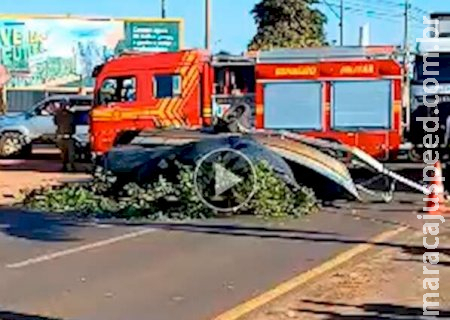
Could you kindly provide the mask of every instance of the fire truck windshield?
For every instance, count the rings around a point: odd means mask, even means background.
[[[426,62],[424,62],[424,56],[417,56],[415,66],[415,71],[414,78],[415,82],[421,83],[425,80],[431,78],[435,78],[438,82],[443,83],[450,83],[450,54],[439,54],[439,56],[429,56],[426,58]],[[438,74],[434,75],[429,73],[434,71],[434,72],[438,71]]]

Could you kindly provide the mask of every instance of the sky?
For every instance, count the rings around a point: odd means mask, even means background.
[[[88,16],[138,17],[159,17],[161,11],[160,0],[0,0],[0,12],[11,14],[68,14]],[[402,0],[344,0],[344,45],[357,45],[359,28],[368,22],[370,30],[370,40],[372,44],[388,44],[401,45],[404,36]],[[212,0],[212,43],[213,51],[224,50],[235,53],[243,52],[256,30],[253,18],[249,12],[258,0]],[[183,18],[185,23],[184,43],[186,47],[202,47],[204,43],[204,0],[166,0],[167,17]],[[421,22],[423,16],[430,12],[450,12],[450,0],[410,0],[412,4],[410,28],[411,32],[410,39],[411,43],[422,34],[423,26]],[[327,15],[328,21],[326,27],[327,38],[331,43],[335,41],[339,42],[339,21],[336,16],[339,11],[339,0],[319,0],[318,8]]]

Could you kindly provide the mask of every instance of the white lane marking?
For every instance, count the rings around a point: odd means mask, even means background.
[[[108,224],[98,224],[94,226],[99,229],[105,229],[112,228],[115,226]]]
[[[147,228],[145,229],[133,232],[119,236],[96,242],[73,248],[52,253],[32,258],[19,262],[5,265],[7,269],[16,269],[48,261],[66,256],[77,253],[90,250],[97,248],[106,246],[114,244],[123,241],[142,236],[157,231],[154,229]]]

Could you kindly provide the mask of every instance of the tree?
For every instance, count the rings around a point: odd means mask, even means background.
[[[313,8],[314,4],[318,3],[318,0],[261,0],[251,11],[257,25],[257,32],[249,45],[249,50],[265,50],[275,48],[291,48],[314,47],[326,45],[324,27],[327,20],[325,15],[317,9]]]

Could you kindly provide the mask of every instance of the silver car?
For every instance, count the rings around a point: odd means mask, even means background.
[[[23,157],[28,156],[32,151],[32,145],[35,143],[54,143],[56,138],[56,126],[54,123],[54,115],[57,103],[63,100],[68,100],[75,110],[79,111],[86,116],[92,105],[92,97],[83,95],[54,95],[38,103],[27,111],[8,115],[0,116],[0,157],[22,156]],[[85,123],[77,126],[76,139],[81,146],[89,143],[87,119]]]

